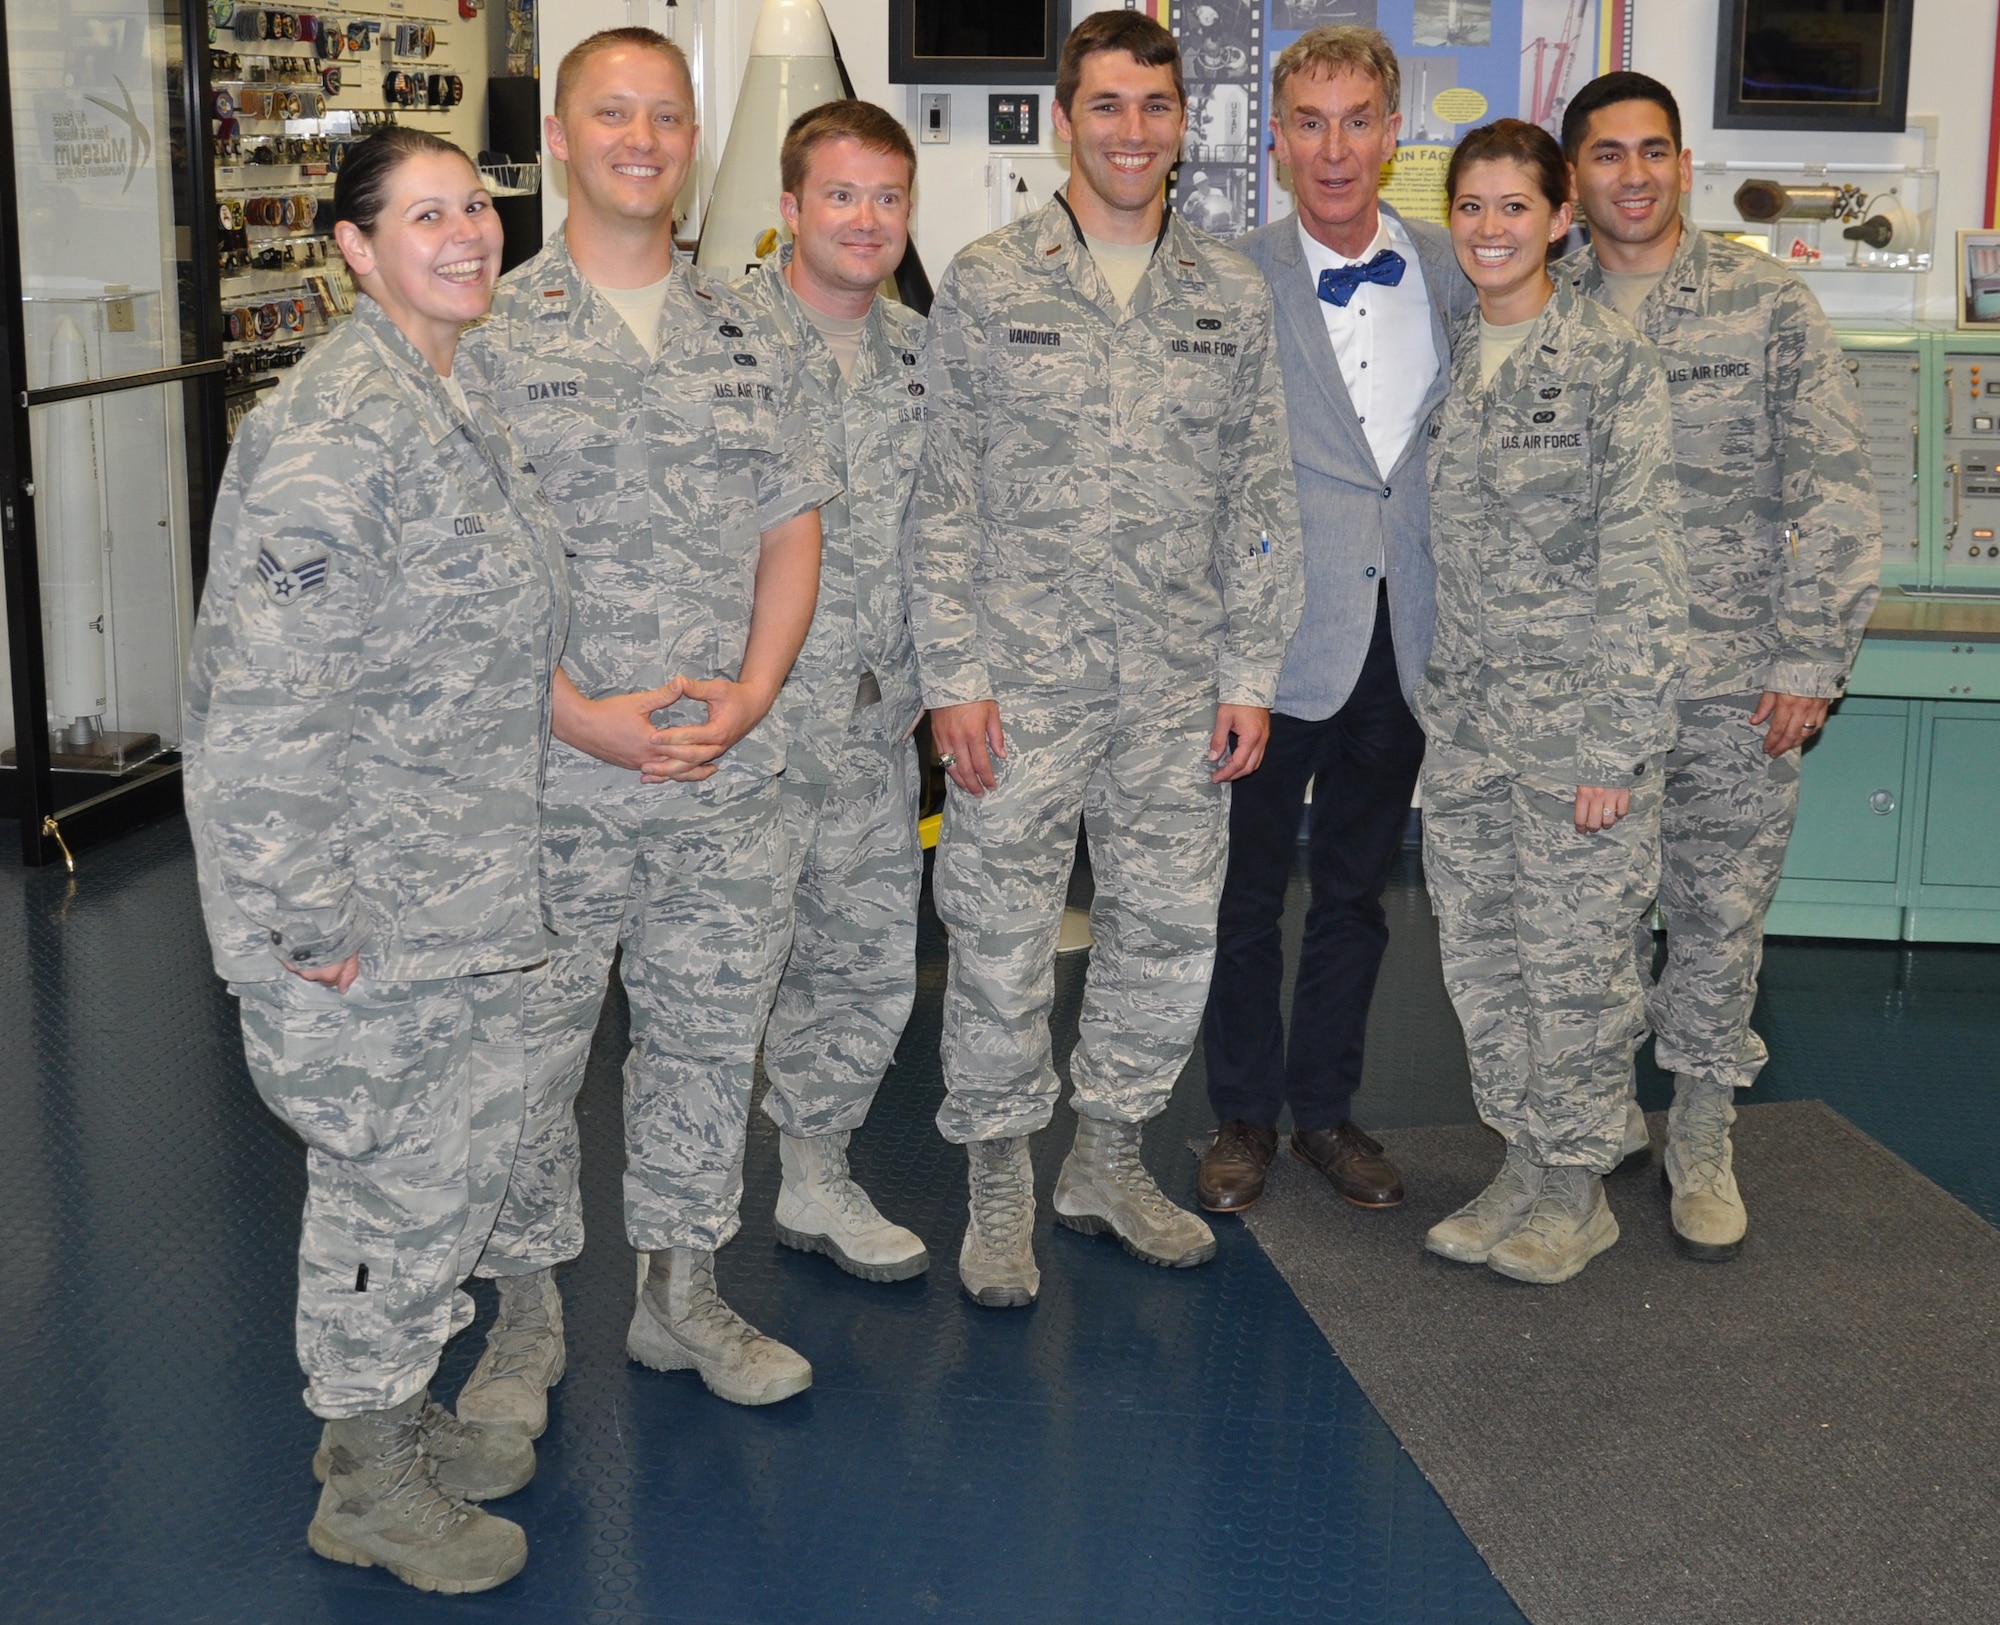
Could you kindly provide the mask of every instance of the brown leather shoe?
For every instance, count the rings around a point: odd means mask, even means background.
[[[1206,1210],[1217,1212],[1239,1212],[1254,1204],[1261,1195],[1279,1140],[1275,1128],[1262,1128],[1238,1119],[1219,1124],[1214,1142],[1201,1159],[1197,1176],[1197,1199]]]
[[[1294,1155],[1322,1172],[1340,1195],[1351,1204],[1366,1208],[1386,1208],[1400,1205],[1405,1195],[1400,1175],[1380,1145],[1350,1120],[1333,1130],[1295,1130],[1290,1141]]]

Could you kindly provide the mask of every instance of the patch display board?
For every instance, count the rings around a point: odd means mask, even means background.
[[[1523,117],[1556,131],[1571,94],[1596,74],[1629,64],[1632,0],[1174,0],[1171,23],[1182,44],[1190,110],[1186,153],[1174,186],[1174,204],[1192,223],[1226,238],[1291,212],[1290,195],[1269,148],[1269,69],[1280,52],[1303,33],[1326,24],[1378,27],[1394,44],[1402,71],[1401,148],[1385,180],[1384,197],[1406,215],[1439,222],[1444,219],[1443,174],[1451,149],[1465,129],[1503,117]]]

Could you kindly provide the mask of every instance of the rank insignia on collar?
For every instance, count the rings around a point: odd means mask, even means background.
[[[291,604],[308,592],[324,585],[328,574],[328,557],[322,554],[290,567],[285,566],[266,548],[260,548],[256,567],[273,601],[281,605]]]

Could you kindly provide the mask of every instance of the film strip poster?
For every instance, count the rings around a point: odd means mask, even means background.
[[[1439,222],[1444,219],[1443,175],[1451,150],[1466,129],[1502,117],[1523,117],[1557,131],[1570,96],[1597,73],[1629,65],[1632,0],[1174,0],[1172,24],[1181,41],[1189,102],[1189,136],[1173,193],[1175,206],[1194,224],[1226,237],[1293,212],[1287,180],[1272,158],[1268,128],[1270,66],[1287,45],[1311,29],[1333,24],[1379,28],[1394,44],[1402,71],[1400,150],[1385,183],[1384,198],[1406,215]]]
[[[1264,49],[1266,0],[1175,0],[1171,24],[1180,41],[1188,102],[1188,131],[1171,190],[1173,206],[1191,224],[1221,239],[1235,238],[1264,219],[1264,148],[1267,142],[1265,100],[1268,69]]]

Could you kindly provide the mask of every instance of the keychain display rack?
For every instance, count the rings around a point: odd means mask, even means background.
[[[388,0],[388,9],[347,6],[328,11],[294,11],[211,0],[206,93],[218,240],[223,346],[227,370],[225,428],[230,437],[259,399],[354,307],[355,291],[332,236],[333,187],[345,150],[383,123],[408,122],[452,138],[469,153],[478,153],[477,108],[467,105],[469,68],[476,61],[482,80],[487,49],[482,0]],[[508,174],[506,194],[535,189],[539,177]]]

